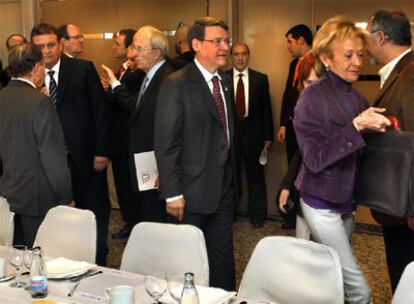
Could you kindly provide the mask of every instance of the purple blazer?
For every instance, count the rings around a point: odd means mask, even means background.
[[[363,138],[352,123],[353,118],[368,107],[366,99],[360,94],[347,82],[335,74],[328,71],[316,82],[302,92],[295,109],[294,124],[300,151],[303,157],[301,168],[296,180],[296,186],[303,193],[337,204],[342,204],[352,198],[357,167],[358,153],[365,145]]]

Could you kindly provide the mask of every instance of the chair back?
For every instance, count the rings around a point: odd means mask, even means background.
[[[5,198],[0,196],[0,245],[3,246],[9,246],[13,244],[14,224],[14,213],[10,211],[10,207],[9,204]]]
[[[44,254],[50,257],[63,257],[74,260],[95,263],[96,253],[96,244],[97,240],[96,231],[96,224],[95,215],[90,210],[83,210],[66,206],[58,206],[49,210],[39,228],[34,244],[42,247]]]
[[[341,267],[338,254],[328,246],[305,240],[289,237],[274,236],[263,238],[256,246],[244,272],[238,293],[238,297],[278,303],[300,304],[304,303],[311,304],[344,304],[344,291]]]
[[[178,274],[184,275],[185,272],[193,272],[195,277],[195,283],[199,285],[209,286],[209,270],[207,254],[204,236],[201,230],[194,226],[143,222],[136,225],[132,231],[124,251],[120,269],[123,270],[143,274],[150,274],[158,272],[163,272],[167,275]]]
[[[406,267],[400,279],[393,297],[392,304],[410,304],[414,303],[414,291],[413,287],[414,277],[414,262],[410,262]]]

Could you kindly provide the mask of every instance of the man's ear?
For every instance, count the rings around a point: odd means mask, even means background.
[[[195,52],[199,51],[201,46],[202,41],[201,41],[197,39],[192,39],[191,43],[192,47],[193,48]]]
[[[297,39],[297,43],[301,45],[305,44],[306,43],[304,38],[301,36]]]

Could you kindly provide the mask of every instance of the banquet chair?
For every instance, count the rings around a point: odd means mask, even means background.
[[[281,304],[326,304],[344,304],[344,291],[341,267],[338,254],[330,247],[310,241],[296,238],[279,236],[264,237],[256,246],[244,272],[238,293],[238,297],[263,301],[268,301]]]
[[[10,207],[6,199],[5,198],[0,196],[0,245],[3,246],[8,246],[12,245],[13,241],[14,225],[14,213],[10,211]]]
[[[51,257],[63,257],[74,260],[95,263],[96,251],[96,223],[95,216],[92,211],[79,209],[62,205],[53,208],[49,210],[39,228],[34,242],[35,246],[41,246],[45,255]]]
[[[412,285],[414,281],[414,262],[411,262],[406,266],[398,284],[395,292],[393,297],[392,304],[410,304],[414,303],[414,290]]]
[[[132,231],[124,251],[121,263],[120,269],[141,274],[152,274],[158,272],[163,272],[167,275],[178,274],[184,275],[185,272],[193,272],[196,284],[205,286],[209,286],[209,268],[206,247],[203,232],[195,226],[143,222],[136,225]]]

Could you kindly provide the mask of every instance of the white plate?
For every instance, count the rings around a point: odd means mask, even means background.
[[[0,278],[0,283],[8,281],[13,279],[14,277],[15,279],[15,275],[10,275],[6,276],[2,278]]]
[[[96,266],[96,265],[85,262],[75,261],[60,257],[56,259],[48,261],[46,264],[46,268],[48,273],[48,278],[55,279],[62,279],[75,277],[85,273],[91,269]]]

